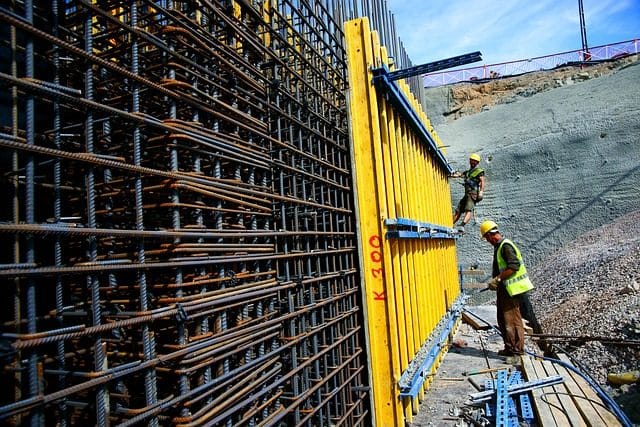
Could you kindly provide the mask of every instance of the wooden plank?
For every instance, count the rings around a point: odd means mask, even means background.
[[[586,424],[582,418],[581,414],[576,407],[566,388],[566,384],[560,384],[552,386],[559,400],[564,412],[568,418],[569,422],[572,427],[586,427]],[[557,375],[560,374],[556,369],[555,365],[549,361],[543,359],[542,364],[544,368],[547,376]],[[566,378],[566,372],[563,376],[565,383],[569,381],[573,382],[572,377]]]
[[[565,378],[565,385],[577,408],[585,421],[589,427],[607,427],[605,423],[599,415],[591,401],[586,396],[583,390],[577,385],[570,372],[564,367],[559,365],[555,365],[557,372]]]
[[[606,409],[606,405],[602,401],[593,388],[578,374],[572,371],[568,370],[576,383],[584,392],[586,398],[602,404],[602,406],[595,404],[594,408],[598,413],[604,422],[606,426],[621,426],[621,424],[615,415]],[[573,366],[567,356],[561,353],[557,358]]]
[[[561,404],[553,386],[542,387],[541,399],[543,403],[545,403],[549,406],[555,422],[558,426],[569,426],[570,422],[566,414],[563,412]],[[531,362],[539,379],[540,378],[545,378],[547,375],[541,360],[535,359]]]
[[[531,391],[533,398],[532,404],[537,416],[537,425],[541,427],[552,427],[557,425],[548,404],[544,403],[541,399],[543,392],[539,387]],[[533,362],[531,356],[522,356],[522,365],[525,377],[528,381],[539,379],[533,366]]]
[[[486,330],[491,328],[492,327],[484,323],[480,323],[475,320],[474,318],[463,311],[462,314],[462,320],[463,322],[468,324],[475,330]]]

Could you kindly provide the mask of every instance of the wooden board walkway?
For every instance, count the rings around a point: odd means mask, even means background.
[[[578,427],[609,427],[622,426],[617,418],[609,411],[593,389],[582,377],[560,365],[544,360],[536,359],[530,356],[523,356],[522,361],[522,367],[525,378],[529,381],[544,378],[555,375],[561,375],[565,381],[561,384],[534,389],[532,393],[533,397],[533,406],[537,416],[538,426],[543,427],[565,426]],[[569,360],[564,354],[557,357],[564,362],[570,364]]]

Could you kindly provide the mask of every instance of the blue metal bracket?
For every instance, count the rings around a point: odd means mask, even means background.
[[[528,424],[532,424],[534,419],[534,415],[531,403],[529,396],[529,393],[523,393],[519,395],[519,399],[521,418],[525,420]],[[521,371],[515,371],[512,375],[509,380],[509,385],[520,384],[524,382]],[[517,415],[514,422],[517,427],[519,425]]]
[[[535,417],[532,406],[530,397],[528,393],[524,393],[520,395],[520,406],[523,419],[530,425],[534,422]]]
[[[417,352],[416,355],[424,355],[422,359],[416,357],[410,362],[408,368],[402,373],[399,383],[400,392],[399,395],[402,398],[415,398],[419,392],[437,360],[438,356],[446,345],[448,338],[461,314],[464,303],[463,297],[457,299],[448,313],[444,315],[435,329],[431,338],[427,340]]]
[[[564,382],[564,378],[559,375],[555,375],[518,384],[508,387],[507,391],[509,395],[514,395],[526,392],[540,387],[544,387],[557,384]],[[495,391],[491,390],[470,394],[470,399],[472,403],[484,402],[491,399]]]
[[[485,402],[485,412],[486,416],[491,418],[495,417],[495,426],[504,425],[510,427],[519,427],[519,419],[524,419],[528,424],[532,424],[535,418],[528,393],[523,393],[518,396],[520,412],[518,412],[518,408],[517,401],[513,398],[516,396],[508,396],[507,403],[507,414],[502,413],[498,414],[497,402]],[[514,371],[509,375],[507,387],[511,387],[523,384],[522,373],[519,371]],[[484,381],[484,388],[488,391],[493,391],[497,398],[498,391],[495,386],[497,381],[489,379]],[[504,401],[504,395],[500,398]],[[500,408],[504,413],[504,407]],[[506,424],[500,424],[505,422],[506,416]],[[497,377],[500,378],[500,372]]]
[[[509,377],[508,385],[510,386],[522,383],[522,375],[520,371],[513,371]]]
[[[435,238],[444,239],[453,239],[461,237],[455,229],[440,225],[433,224],[405,218],[395,218],[391,219],[387,219],[383,222],[387,228],[385,236],[388,239],[431,239]]]
[[[491,402],[487,401],[486,403],[485,401],[485,415],[488,417],[494,417],[495,415],[493,408],[494,406]],[[487,378],[484,382],[484,390],[494,390],[494,386],[495,384],[494,380],[488,379]]]
[[[507,382],[507,378],[508,370],[500,370],[497,374],[495,391],[496,407],[496,420],[495,425],[498,427],[508,427],[508,422],[507,420],[509,411],[508,403]]]
[[[380,92],[387,100],[393,104],[396,109],[416,133],[426,147],[428,152],[435,158],[439,166],[449,175],[453,173],[453,170],[438,147],[435,141],[412,106],[410,102],[401,90],[396,82],[389,79],[389,72],[388,67],[384,66],[372,70],[373,76],[373,83]]]

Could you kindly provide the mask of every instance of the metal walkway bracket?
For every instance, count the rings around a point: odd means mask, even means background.
[[[438,359],[438,355],[442,354],[443,348],[455,326],[456,322],[460,317],[464,301],[460,297],[454,304],[451,309],[441,320],[439,324],[435,329],[431,339],[427,340],[418,351],[416,357],[412,360],[407,369],[403,372],[399,382],[400,393],[398,394],[402,398],[415,398],[421,389],[423,384],[431,372]]]
[[[498,371],[495,390],[496,398],[496,426],[504,427],[508,425],[507,421],[509,410],[509,400],[507,392],[507,374],[509,373],[505,370]]]
[[[496,390],[495,401],[485,401],[485,415],[490,418],[496,418],[493,425],[507,427],[519,427],[519,419],[524,419],[530,424],[533,422],[534,418],[528,393],[522,393],[518,396],[520,405],[520,413],[514,396],[509,396],[507,392],[509,387],[523,383],[522,375],[520,371],[514,371],[509,374],[508,370],[502,370],[497,373],[497,380],[486,379],[484,383],[485,390]]]
[[[458,56],[421,65],[391,72],[385,65],[379,68],[372,69],[373,79],[373,83],[399,111],[423,141],[430,151],[434,156],[441,167],[450,174],[454,171],[447,162],[432,136],[422,122],[406,97],[394,81],[409,77],[463,65],[481,60],[481,53],[477,51],[471,53]]]
[[[563,383],[565,378],[559,375],[555,375],[540,379],[508,386],[507,392],[510,396],[538,388]],[[482,392],[470,394],[470,399],[472,403],[476,403],[490,400],[497,390],[488,390]]]
[[[388,73],[388,80],[393,81],[417,75],[430,73],[467,64],[480,61],[482,60],[481,52],[477,51],[470,53],[461,55],[408,68],[395,71]]]
[[[454,239],[460,236],[455,229],[448,227],[405,218],[391,218],[384,221],[387,231],[385,235],[386,239]]]
[[[433,137],[427,129],[407,98],[395,81],[389,79],[389,72],[387,66],[382,66],[384,67],[372,69],[373,79],[373,83],[375,86],[396,109],[398,112],[407,122],[427,148],[428,152],[433,156],[439,166],[449,175],[454,172],[437,145]]]

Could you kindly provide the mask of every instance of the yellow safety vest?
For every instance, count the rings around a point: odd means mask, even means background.
[[[509,295],[513,296],[524,293],[535,288],[530,280],[519,249],[509,239],[503,239],[497,250],[497,260],[499,271],[501,272],[507,267],[507,263],[503,258],[501,252],[502,247],[506,242],[514,248],[517,258],[520,263],[519,269],[507,279],[503,280],[503,282]]]

